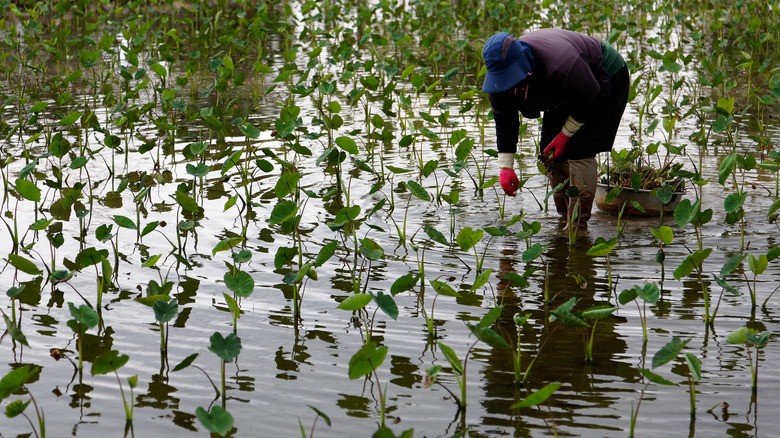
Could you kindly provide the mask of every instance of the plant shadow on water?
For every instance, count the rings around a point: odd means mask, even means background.
[[[672,436],[757,436],[779,428],[778,373],[779,293],[780,131],[774,117],[780,105],[778,5],[761,1],[639,4],[409,1],[405,2],[288,2],[210,1],[58,2],[0,1],[0,203],[4,328],[0,343],[1,436],[190,436],[499,436]],[[618,217],[595,211],[588,230],[568,233],[545,205],[552,194],[537,166],[539,123],[522,119],[517,164],[522,176],[517,198],[504,197],[497,185],[492,114],[482,87],[481,45],[494,30],[523,31],[552,26],[588,32],[612,44],[627,60],[632,73],[631,96],[612,158],[660,167],[687,187],[682,201],[662,214],[640,219],[635,205],[623,204]],[[622,172],[624,194],[652,178]],[[670,198],[672,190],[651,193],[659,202]]]

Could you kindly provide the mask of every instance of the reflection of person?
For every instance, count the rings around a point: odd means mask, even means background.
[[[541,29],[516,38],[504,31],[490,37],[484,45],[483,55],[487,70],[482,90],[488,94],[493,110],[496,129],[501,185],[507,195],[514,196],[520,183],[513,168],[518,139],[519,121],[518,111],[527,118],[537,118],[544,112],[540,143],[550,184],[554,187],[565,181],[580,190],[578,218],[579,227],[585,228],[589,219],[597,181],[596,154],[611,150],[628,97],[629,73],[624,60],[611,46],[592,37],[571,31],[559,29]],[[564,217],[569,217],[578,199],[566,197],[567,184],[553,196],[557,212]]]

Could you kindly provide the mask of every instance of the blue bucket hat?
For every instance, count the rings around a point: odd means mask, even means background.
[[[487,71],[483,85],[482,91],[488,93],[499,93],[510,89],[527,77],[533,68],[533,55],[529,46],[525,43],[516,39],[507,32],[501,32],[489,37],[483,48],[483,56]]]

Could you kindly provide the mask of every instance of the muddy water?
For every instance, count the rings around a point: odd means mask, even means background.
[[[237,329],[243,348],[236,362],[227,364],[226,408],[235,419],[235,436],[297,436],[302,425],[308,435],[315,421],[313,406],[327,415],[332,425],[316,420],[316,436],[370,436],[380,419],[379,393],[387,393],[387,424],[397,433],[414,428],[414,436],[452,436],[468,428],[468,436],[545,436],[557,433],[576,436],[627,436],[632,412],[639,410],[635,433],[641,436],[763,436],[780,427],[778,398],[780,349],[774,339],[759,353],[759,390],[751,392],[750,353],[743,346],[726,343],[727,335],[742,326],[780,334],[780,296],[771,297],[765,308],[751,309],[748,286],[755,288],[759,305],[780,285],[780,270],[776,260],[754,281],[747,265],[727,279],[742,295],[724,294],[711,278],[741,246],[740,229],[726,224],[723,202],[728,194],[717,182],[719,167],[728,150],[710,149],[703,158],[702,205],[713,210],[713,220],[702,228],[703,245],[714,250],[705,263],[706,283],[718,312],[713,329],[704,325],[702,285],[693,275],[677,281],[671,273],[698,243],[691,227],[681,228],[666,218],[675,235],[663,266],[654,261],[659,247],[649,230],[660,225],[658,218],[629,218],[609,262],[586,255],[597,239],[617,236],[618,218],[599,212],[571,246],[556,215],[538,207],[547,190],[534,162],[537,124],[532,122],[521,143],[522,167],[529,179],[519,197],[507,200],[502,218],[497,204],[505,199],[492,188],[477,193],[472,179],[478,172],[474,161],[454,178],[442,171],[454,161],[454,149],[446,143],[454,128],[427,125],[442,138],[434,142],[419,134],[413,148],[397,145],[422,110],[436,116],[442,111],[421,95],[392,127],[395,140],[377,145],[373,157],[361,146],[358,158],[378,167],[379,162],[413,171],[394,175],[377,191],[372,189],[378,178],[347,159],[342,169],[351,205],[359,205],[364,215],[384,198],[396,203],[392,212],[386,207],[361,223],[357,236],[373,238],[384,250],[384,258],[371,264],[355,263],[352,237],[334,233],[327,225],[347,200],[308,198],[301,223],[304,253],[313,259],[325,241],[340,240],[336,256],[317,270],[318,278],[306,282],[300,319],[293,314],[292,291],[273,262],[278,246],[293,246],[292,239],[268,220],[276,203],[273,189],[281,169],[256,175],[254,216],[248,219],[246,248],[252,251],[252,261],[242,267],[256,280],[254,294],[242,300]],[[241,135],[215,141],[205,161],[214,166],[196,197],[203,215],[181,215],[172,197],[177,184],[191,180],[180,151],[204,132],[198,122],[182,121],[188,132],[173,143],[177,154],[135,153],[144,140],[127,136],[128,165],[122,152],[114,156],[119,170],[112,176],[110,149],[98,151],[85,168],[67,171],[69,184],[84,180],[92,190],[93,203],[82,200],[90,211],[81,222],[74,215],[62,224],[65,243],[54,253],[57,269],[63,269],[83,248],[94,246],[117,256],[115,281],[103,301],[103,326],[89,331],[84,340],[84,373],[75,370],[78,359],[67,303],[95,302],[95,271],[91,267],[76,273],[68,283],[56,285],[6,266],[1,275],[7,285],[25,284],[18,321],[31,346],[25,348],[5,337],[0,345],[0,359],[6,372],[24,363],[41,365],[41,376],[27,387],[45,413],[47,430],[51,436],[113,436],[124,432],[125,417],[115,376],[90,374],[91,362],[102,351],[117,350],[131,358],[118,372],[127,396],[127,377],[138,376],[131,433],[140,436],[187,436],[206,433],[194,410],[222,404],[208,380],[220,381],[220,362],[208,349],[211,334],[232,332],[232,319],[223,295],[228,252],[212,252],[220,240],[238,234],[247,219],[236,207],[224,209],[230,195],[243,192],[234,173],[226,182],[219,170],[226,148],[246,145]],[[430,285],[394,296],[400,315],[394,320],[369,303],[372,338],[389,349],[375,379],[348,379],[349,361],[365,341],[367,326],[336,305],[352,293],[352,272],[359,272],[367,291],[388,293],[395,280],[410,272],[418,273],[422,263],[426,280],[444,280],[462,294],[458,297],[436,296]],[[511,354],[477,342],[467,359],[467,411],[459,412],[449,392],[441,386],[425,387],[425,370],[437,364],[445,367],[439,382],[457,394],[461,394],[443,352],[427,333],[424,313],[433,316],[437,340],[452,348],[462,361],[476,340],[467,328],[495,305],[505,305],[495,330],[521,349],[524,369],[535,359],[525,387],[515,386]],[[483,239],[476,247],[484,269],[493,269],[488,284],[469,293],[477,275],[473,253],[431,242],[420,228],[433,225],[451,242],[461,229],[503,225],[516,214],[542,224],[542,231],[530,240],[546,247],[527,288],[507,284],[506,273],[526,271],[521,258],[527,244],[513,235]],[[592,364],[585,361],[583,331],[549,322],[550,311],[573,296],[579,299],[577,309],[616,303],[607,280],[611,274],[616,292],[650,281],[662,286],[662,301],[647,308],[648,342],[643,343],[639,309],[631,302],[596,325]],[[765,219],[776,175],[756,170],[745,173],[746,251],[757,256],[777,246],[778,227]],[[696,383],[696,414],[690,416],[686,366],[681,358],[653,370],[678,386],[648,385],[638,369],[651,367],[652,355],[675,336],[688,341],[685,350],[701,359],[702,380]],[[139,241],[134,230],[116,227],[115,214],[137,219],[133,188],[120,194],[121,203],[106,200],[122,177],[156,168],[161,175],[141,207],[141,224],[162,220],[168,224]],[[172,280],[180,309],[170,328],[169,352],[159,353],[159,334],[152,310],[132,299],[144,294],[150,281]],[[482,114],[455,115],[463,103],[452,97],[446,99],[453,120],[477,142],[473,157],[490,177],[495,165],[480,149],[495,148],[490,121]],[[337,188],[337,177],[314,160],[325,150],[323,137],[302,142],[313,156],[295,158],[303,187],[321,196]],[[249,104],[251,122],[262,129],[257,144],[291,160],[295,157],[270,133],[280,110],[274,92],[256,108]],[[403,182],[415,179],[433,195],[438,187],[462,192],[456,209],[411,197]],[[2,204],[8,225],[16,218],[21,233],[48,212],[35,211],[33,203],[9,198]],[[57,194],[41,182],[73,159],[46,158],[36,166],[43,207],[51,205]],[[35,244],[26,256],[45,272],[52,256],[44,233],[27,232],[22,244]],[[8,138],[3,145],[4,156],[42,155],[47,148],[25,135]],[[544,407],[510,409],[513,404],[552,381],[563,384]],[[195,220],[195,231],[185,236],[180,254],[192,267],[176,266],[175,225],[182,219]],[[342,103],[346,129],[368,129],[363,108]],[[639,101],[625,115],[616,147],[629,147]],[[0,422],[1,436],[25,436],[30,426],[17,417]],[[301,118],[307,125],[319,116],[311,99],[300,98]],[[679,122],[675,144],[683,145],[696,126],[688,119]],[[103,243],[94,236],[97,226],[114,223],[115,240]],[[442,163],[435,173],[423,179],[415,164],[437,159]],[[152,139],[161,132],[146,120],[136,125],[136,132]],[[5,167],[5,177],[12,182],[27,162],[19,159]],[[199,354],[194,366],[174,373],[171,368],[194,352]],[[511,318],[515,313],[532,315],[518,334]],[[11,104],[3,110],[3,120],[16,120],[19,109]],[[740,152],[753,146],[745,134],[736,139]],[[699,163],[699,151],[689,146],[686,162]],[[141,265],[155,254],[163,255],[154,269]],[[52,104],[42,118],[69,112]],[[12,248],[10,234],[0,235],[0,248]],[[103,126],[111,108],[96,111]],[[66,356],[57,361],[49,354],[55,348]],[[659,132],[643,139],[648,143],[663,137]],[[9,315],[12,302],[4,298],[3,310]],[[238,95],[262,84],[250,82]],[[149,92],[139,98],[140,104],[153,99]],[[93,149],[103,136],[91,136]],[[401,240],[396,225],[409,234]],[[341,89],[333,100],[345,101]],[[195,96],[189,105],[205,104]],[[543,301],[546,288],[553,303]],[[779,138],[774,125],[768,135]]]

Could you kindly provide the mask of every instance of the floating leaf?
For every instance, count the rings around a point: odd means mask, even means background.
[[[545,386],[532,394],[521,401],[511,406],[511,409],[521,408],[535,406],[544,402],[558,389],[563,385],[558,382],[554,382]]]

